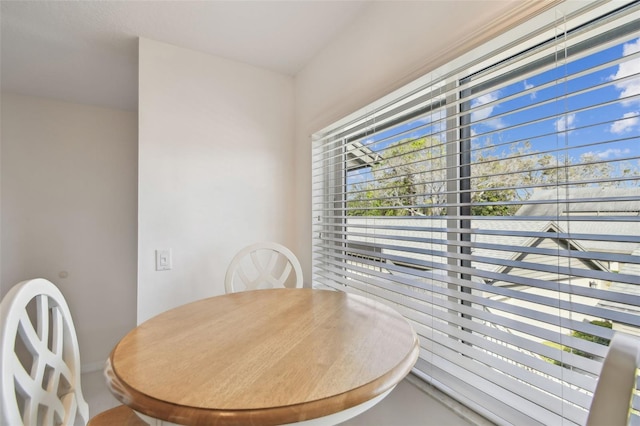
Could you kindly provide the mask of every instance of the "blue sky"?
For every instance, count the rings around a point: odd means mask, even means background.
[[[639,151],[637,138],[640,134],[640,76],[633,74],[640,74],[640,58],[630,58],[622,63],[606,66],[610,62],[640,52],[640,37],[575,61],[567,63],[548,71],[482,96],[472,101],[472,106],[478,108],[472,114],[472,133],[478,137],[488,139],[495,144],[530,138],[534,151],[545,151],[552,145],[569,147],[572,156],[576,157],[585,153],[592,153],[601,158],[620,156],[628,157],[630,153]],[[584,146],[592,143],[631,137],[636,139],[611,143],[601,149]],[[564,113],[564,115],[517,128],[509,129],[513,125]],[[542,103],[538,107],[503,116],[509,111],[536,103]],[[604,68],[576,78],[571,75],[600,66]],[[553,132],[562,132],[552,137],[539,137]],[[600,86],[596,89],[578,93],[591,86]],[[517,93],[524,93],[514,99],[507,99]],[[560,99],[544,105],[544,101]],[[595,104],[607,104],[592,109]],[[579,92],[567,97],[563,95]]]
[[[632,163],[640,169],[640,162],[634,157],[640,157],[640,38],[631,38],[622,43],[580,59],[563,63],[553,69],[537,74],[494,91],[482,94],[471,100],[471,134],[474,148],[480,148],[489,144],[493,145],[491,154],[498,155],[510,151],[513,142],[528,140],[533,151],[561,150],[561,155],[568,155],[577,160],[585,154],[607,161],[633,158]],[[444,140],[444,111],[437,111],[432,114],[364,139],[363,143],[375,151],[382,151],[390,144],[406,138],[430,135]],[[367,168],[350,174],[349,184],[360,182],[369,178]],[[599,66],[601,69],[576,78],[571,75]],[[569,96],[563,95],[582,91],[587,91]],[[592,86],[598,86],[593,90],[586,90]],[[536,104],[530,108],[512,112]]]

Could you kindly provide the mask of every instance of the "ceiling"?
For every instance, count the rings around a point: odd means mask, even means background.
[[[1,1],[0,3],[1,29],[1,82],[3,91],[127,109],[137,109],[137,38],[144,37],[239,61],[293,76],[324,46],[368,6],[366,1],[89,1]]]
[[[227,58],[293,76],[340,33],[346,30],[371,7],[383,0],[207,0],[198,1],[176,0],[150,1],[137,0],[115,1],[16,1],[0,0],[0,80],[2,91],[131,110],[137,110],[138,80],[138,37],[143,37]],[[441,43],[455,44],[456,38],[467,36],[476,27],[489,22],[509,9],[517,6],[519,2],[499,0],[423,0],[429,4],[429,15],[416,17],[417,25],[427,25],[439,34]],[[400,0],[384,0],[388,4],[408,4]],[[450,27],[451,19],[459,19],[458,25]]]

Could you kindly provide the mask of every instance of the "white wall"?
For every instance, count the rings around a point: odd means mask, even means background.
[[[429,18],[435,8],[445,7],[446,2],[372,2],[344,33],[338,36],[299,73],[295,79],[239,63],[148,40],[140,40],[139,107],[140,170],[137,182],[136,113],[6,94],[2,94],[1,201],[2,208],[0,246],[2,250],[0,293],[19,280],[40,275],[57,283],[68,298],[78,327],[84,364],[103,361],[116,340],[133,326],[137,309],[140,321],[167,308],[199,298],[222,293],[224,272],[233,254],[245,245],[258,240],[276,240],[290,246],[301,260],[308,285],[311,267],[311,134],[501,31],[517,19],[520,2],[467,2],[457,9],[454,26],[447,20],[433,22]],[[154,249],[173,248],[174,270],[166,272],[154,272]],[[136,201],[140,204],[137,252],[136,247]],[[67,279],[58,278],[61,271],[68,271]],[[140,284],[136,295],[136,265]]]
[[[139,47],[139,219],[138,322],[142,321],[169,308],[201,298],[224,293],[224,273],[233,255],[244,246],[260,240],[273,240],[293,247],[294,194],[293,117],[293,79],[289,77],[225,59],[142,38]],[[173,269],[169,271],[155,271],[154,255],[155,249],[172,249]]]
[[[101,368],[114,344],[135,325],[136,285],[136,222],[137,118],[135,112],[109,109],[2,93],[2,154],[1,158],[2,250],[1,296],[5,294],[11,286],[25,279],[43,277],[57,284],[68,301],[78,333],[82,363],[85,368]],[[61,271],[69,275],[61,279]]]
[[[319,53],[295,78],[296,112],[295,154],[296,172],[296,218],[297,252],[306,278],[311,278],[311,135],[331,124],[397,89],[487,40],[549,5],[543,2],[471,1],[459,1],[452,19],[433,20],[430,16],[447,16],[452,10],[449,2],[424,1],[420,2],[372,2],[358,19]]]

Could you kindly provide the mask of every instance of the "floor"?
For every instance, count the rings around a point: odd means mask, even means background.
[[[342,424],[344,426],[410,426],[417,425],[460,426],[468,426],[478,424],[487,425],[485,421],[475,421],[463,419],[451,409],[419,388],[412,382],[417,379],[411,380],[405,379],[381,402],[366,412]],[[106,387],[102,373],[98,372],[83,374],[82,379],[83,392],[90,408],[90,414],[94,415],[119,404],[111,395]]]

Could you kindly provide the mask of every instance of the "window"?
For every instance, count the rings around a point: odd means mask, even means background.
[[[583,424],[609,340],[616,331],[640,335],[640,31],[640,3],[596,3],[572,2],[558,6],[520,27],[326,129],[314,136],[313,165],[313,284],[376,297],[394,305],[412,323],[421,340],[421,355],[415,369],[424,379],[500,424]],[[640,402],[635,395],[632,423],[640,422]]]

